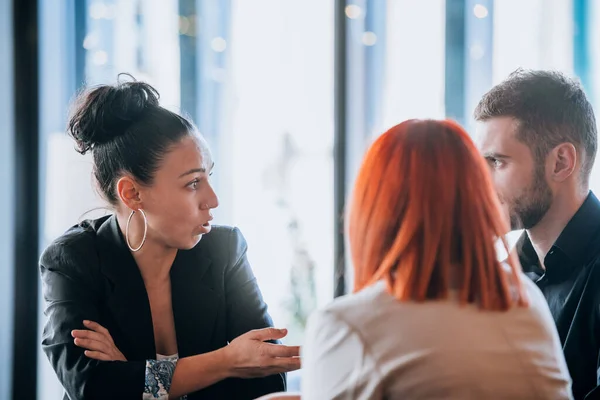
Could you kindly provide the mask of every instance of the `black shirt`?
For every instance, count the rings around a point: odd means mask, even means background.
[[[545,272],[541,267],[531,242],[526,233],[522,235],[517,244],[517,250],[524,272],[537,283],[546,298],[555,321],[573,383],[573,392],[575,399],[600,399],[600,362],[599,358],[600,350],[600,202],[591,191],[583,204],[566,226],[544,259]]]

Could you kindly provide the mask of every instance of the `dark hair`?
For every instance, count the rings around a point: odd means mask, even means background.
[[[155,173],[165,155],[171,147],[184,137],[195,132],[195,128],[190,121],[160,106],[158,92],[148,83],[135,81],[119,82],[115,85],[102,85],[85,90],[76,99],[69,118],[68,132],[75,140],[80,154],[92,151],[94,164],[94,175],[102,193],[111,205],[117,205],[117,196],[115,192],[115,183],[126,172],[142,184],[148,185],[152,184]]]
[[[518,69],[509,75],[507,79],[494,87],[484,95],[475,109],[474,116],[477,121],[484,121],[492,118],[506,116],[515,118],[519,124],[518,139],[530,148],[537,163],[543,162],[551,149],[561,143],[568,142],[573,143],[578,150],[585,149],[585,156],[582,160],[582,181],[587,186],[597,150],[597,131],[595,115],[592,107],[579,83],[557,71],[537,71]]]

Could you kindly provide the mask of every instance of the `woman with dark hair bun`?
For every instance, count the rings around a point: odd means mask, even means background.
[[[214,163],[208,145],[190,121],[160,106],[158,92],[145,82],[129,81],[99,86],[81,93],[75,104],[67,127],[81,154],[92,152],[95,179],[102,194],[113,210],[113,214],[94,220],[86,220],[72,227],[44,251],[40,263],[46,318],[42,346],[66,392],[64,399],[174,399],[251,399],[285,389],[285,373],[299,368],[298,348],[277,343],[286,335],[286,330],[274,328],[246,255],[247,244],[238,229],[211,225],[211,210],[219,205],[209,179]]]

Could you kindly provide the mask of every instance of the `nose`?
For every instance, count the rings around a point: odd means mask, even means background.
[[[211,193],[210,200],[208,204],[210,209],[214,209],[218,207],[219,205],[219,199],[218,197],[212,188],[211,186]]]
[[[218,207],[219,205],[219,201],[218,196],[215,195],[212,203],[209,203],[209,207],[210,209],[214,209]]]
[[[211,185],[209,188],[209,193],[207,193],[207,197],[205,200],[205,204],[202,205],[201,208],[206,209],[214,209],[218,207],[219,205],[219,199]]]

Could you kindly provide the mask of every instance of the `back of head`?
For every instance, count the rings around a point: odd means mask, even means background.
[[[579,83],[557,71],[535,71],[518,69],[504,81],[494,87],[484,95],[475,110],[474,116],[477,121],[484,121],[498,117],[512,117],[520,123],[517,138],[529,147],[537,163],[543,163],[550,150],[562,143],[568,142],[573,144],[578,152],[578,158],[581,158],[581,182],[587,187],[597,151],[597,131],[595,115],[592,107]]]
[[[129,174],[141,184],[150,185],[162,159],[171,146],[177,143],[185,136],[197,132],[191,122],[159,105],[159,94],[153,87],[146,83],[133,80],[110,85],[102,85],[84,90],[77,98],[72,108],[67,130],[75,140],[80,153],[92,152],[94,161],[94,174],[100,190],[109,203],[114,206],[118,203],[115,191],[115,183],[122,174]]]
[[[420,301],[447,297],[451,287],[457,287],[462,302],[476,302],[486,309],[507,309],[511,304],[511,280],[523,298],[518,276],[519,264],[511,256],[509,263],[513,272],[508,275],[497,259],[495,241],[507,231],[485,162],[466,132],[458,125],[450,121],[408,120],[392,128],[379,137],[369,149],[358,174],[350,206],[348,232],[355,273],[355,290],[359,290],[381,279],[387,282],[389,291],[399,299]]]

